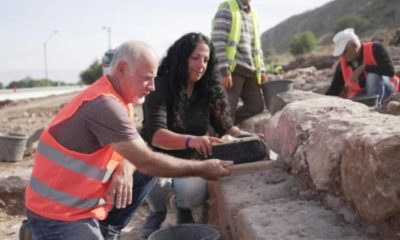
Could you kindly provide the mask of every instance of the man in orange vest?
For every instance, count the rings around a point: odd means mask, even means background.
[[[339,32],[333,37],[334,47],[333,56],[339,57],[339,63],[337,67],[330,87],[325,94],[330,95],[342,96],[350,99],[354,97],[365,96],[379,95],[379,106],[388,97],[398,88],[398,80],[394,77],[394,69],[393,64],[388,54],[383,45],[377,42],[369,42],[361,43],[358,37],[354,32],[354,29],[349,28]]]
[[[31,180],[26,190],[26,203],[27,225],[37,239],[45,240],[68,239],[74,240],[115,239],[118,235],[108,236],[108,229],[100,230],[99,221],[106,219],[111,207],[122,208],[132,203],[132,184],[134,197],[143,198],[144,192],[140,191],[139,196],[135,196],[136,177],[132,180],[133,172],[142,174],[141,179],[146,183],[139,183],[138,188],[144,188],[153,181],[151,176],[168,177],[199,176],[209,180],[215,180],[231,173],[225,168],[233,163],[229,161],[223,161],[215,159],[203,161],[186,161],[150,150],[137,132],[133,123],[132,104],[142,103],[145,96],[154,89],[154,81],[157,71],[158,60],[154,52],[147,44],[140,42],[128,42],[121,45],[115,54],[111,64],[110,74],[103,76],[62,108],[40,137],[35,157]],[[192,137],[188,136],[181,144],[187,146]],[[106,223],[106,228],[113,225]]]

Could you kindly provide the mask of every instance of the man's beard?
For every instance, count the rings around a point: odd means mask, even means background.
[[[132,103],[136,105],[140,105],[144,103],[145,99],[145,97],[136,97],[134,98]]]

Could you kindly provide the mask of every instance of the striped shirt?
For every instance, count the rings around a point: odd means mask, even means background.
[[[217,12],[214,18],[214,23],[213,30],[211,36],[211,40],[214,46],[216,51],[216,55],[218,62],[218,68],[220,72],[226,72],[229,68],[229,62],[228,58],[226,54],[226,48],[230,32],[232,20],[232,15],[230,11],[229,5],[226,1],[221,8]],[[240,38],[235,57],[237,66],[238,64],[245,68],[254,71],[255,69],[252,53],[252,51],[254,48],[254,30],[252,18],[250,12],[250,6],[244,4],[239,0],[238,3],[241,10],[241,20],[242,24]],[[263,64],[261,71],[265,71]],[[260,56],[263,56],[262,52]]]

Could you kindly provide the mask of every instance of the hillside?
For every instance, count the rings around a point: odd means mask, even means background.
[[[289,47],[290,41],[295,34],[306,31],[312,31],[319,40],[319,45],[330,45],[332,36],[334,35],[338,20],[346,16],[356,16],[367,20],[368,23],[365,30],[358,33],[361,38],[366,39],[374,37],[382,37],[386,32],[393,33],[396,28],[400,27],[400,0],[335,0],[313,10],[292,17],[261,34],[263,50],[274,49],[276,53],[281,54],[289,51]]]

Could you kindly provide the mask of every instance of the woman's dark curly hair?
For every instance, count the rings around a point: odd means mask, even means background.
[[[163,59],[158,69],[157,77],[160,77],[167,82],[169,91],[173,97],[173,111],[175,114],[175,126],[183,127],[182,114],[189,101],[187,93],[188,65],[188,59],[196,47],[199,42],[203,42],[207,44],[210,50],[209,58],[206,71],[200,80],[194,85],[194,91],[196,91],[203,96],[210,96],[210,110],[214,112],[215,116],[219,116],[224,122],[228,121],[228,125],[231,125],[231,119],[229,115],[229,107],[225,93],[218,79],[216,68],[216,60],[214,47],[209,39],[204,35],[200,33],[188,33],[173,43],[173,45],[168,49],[167,54]]]

